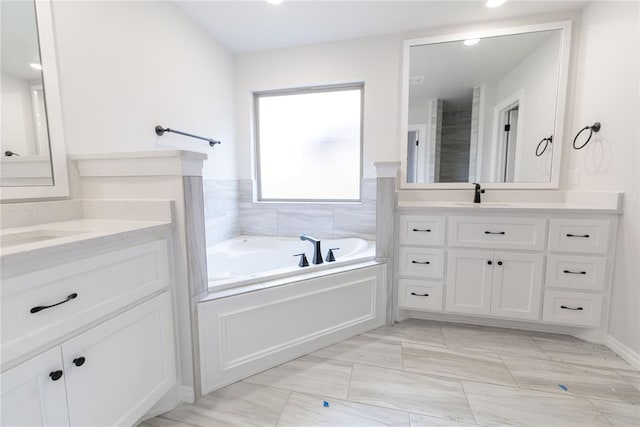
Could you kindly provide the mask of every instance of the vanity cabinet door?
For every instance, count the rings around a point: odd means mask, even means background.
[[[450,312],[474,314],[490,314],[491,302],[491,286],[493,270],[493,251],[457,250],[448,250],[448,260],[446,294],[446,309]]]
[[[55,347],[3,373],[0,377],[0,381],[2,385],[1,406],[1,426],[69,426],[65,385],[65,374],[61,354],[60,347]]]
[[[132,425],[158,401],[175,383],[175,366],[174,343],[170,297],[166,292],[62,344],[62,351],[66,376],[69,407],[69,417],[72,425],[85,426]]]
[[[526,254],[507,252],[495,252],[494,257],[493,268],[492,293],[491,314],[499,316],[519,319],[536,320],[540,319],[540,307],[542,288],[543,266],[544,255],[538,254]]]

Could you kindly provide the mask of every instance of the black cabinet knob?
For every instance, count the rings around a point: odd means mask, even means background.
[[[82,366],[85,362],[86,361],[85,357],[79,357],[73,360],[74,365],[78,367]]]
[[[488,265],[492,265],[492,261],[490,260],[488,261],[487,262]]]
[[[53,381],[56,381],[60,379],[63,375],[63,371],[61,370],[55,370],[57,371],[52,371],[49,375]]]
[[[503,265],[503,262],[502,261],[498,261],[497,263],[499,266]]]

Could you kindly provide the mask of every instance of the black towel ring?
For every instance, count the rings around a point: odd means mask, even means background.
[[[553,141],[553,135],[550,136],[542,139],[538,144],[535,153],[537,157],[540,157],[547,149],[550,143],[551,145]],[[541,147],[543,143],[545,143],[543,147],[541,148]]]
[[[596,122],[592,125],[583,127],[574,138],[573,143],[573,147],[575,150],[579,150],[583,148],[588,144],[592,137],[594,132],[597,133],[601,128],[601,124],[600,122]],[[580,147],[576,146],[576,142],[581,133],[585,131],[586,130],[590,130],[590,132],[589,136],[585,142]]]

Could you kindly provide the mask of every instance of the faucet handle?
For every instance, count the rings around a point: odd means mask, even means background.
[[[330,262],[336,261],[333,251],[341,249],[339,248],[330,248],[325,258],[325,261]]]
[[[309,265],[307,258],[305,253],[301,253],[299,254],[295,254],[292,256],[301,256],[298,266],[301,267],[308,267]]]

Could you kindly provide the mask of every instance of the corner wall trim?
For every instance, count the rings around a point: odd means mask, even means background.
[[[195,401],[195,395],[194,388],[190,386],[180,385],[178,387],[178,399],[183,402],[190,403],[194,403]]]
[[[630,348],[612,336],[607,334],[605,341],[606,346],[608,347],[635,368],[640,370],[640,354],[634,351]]]

